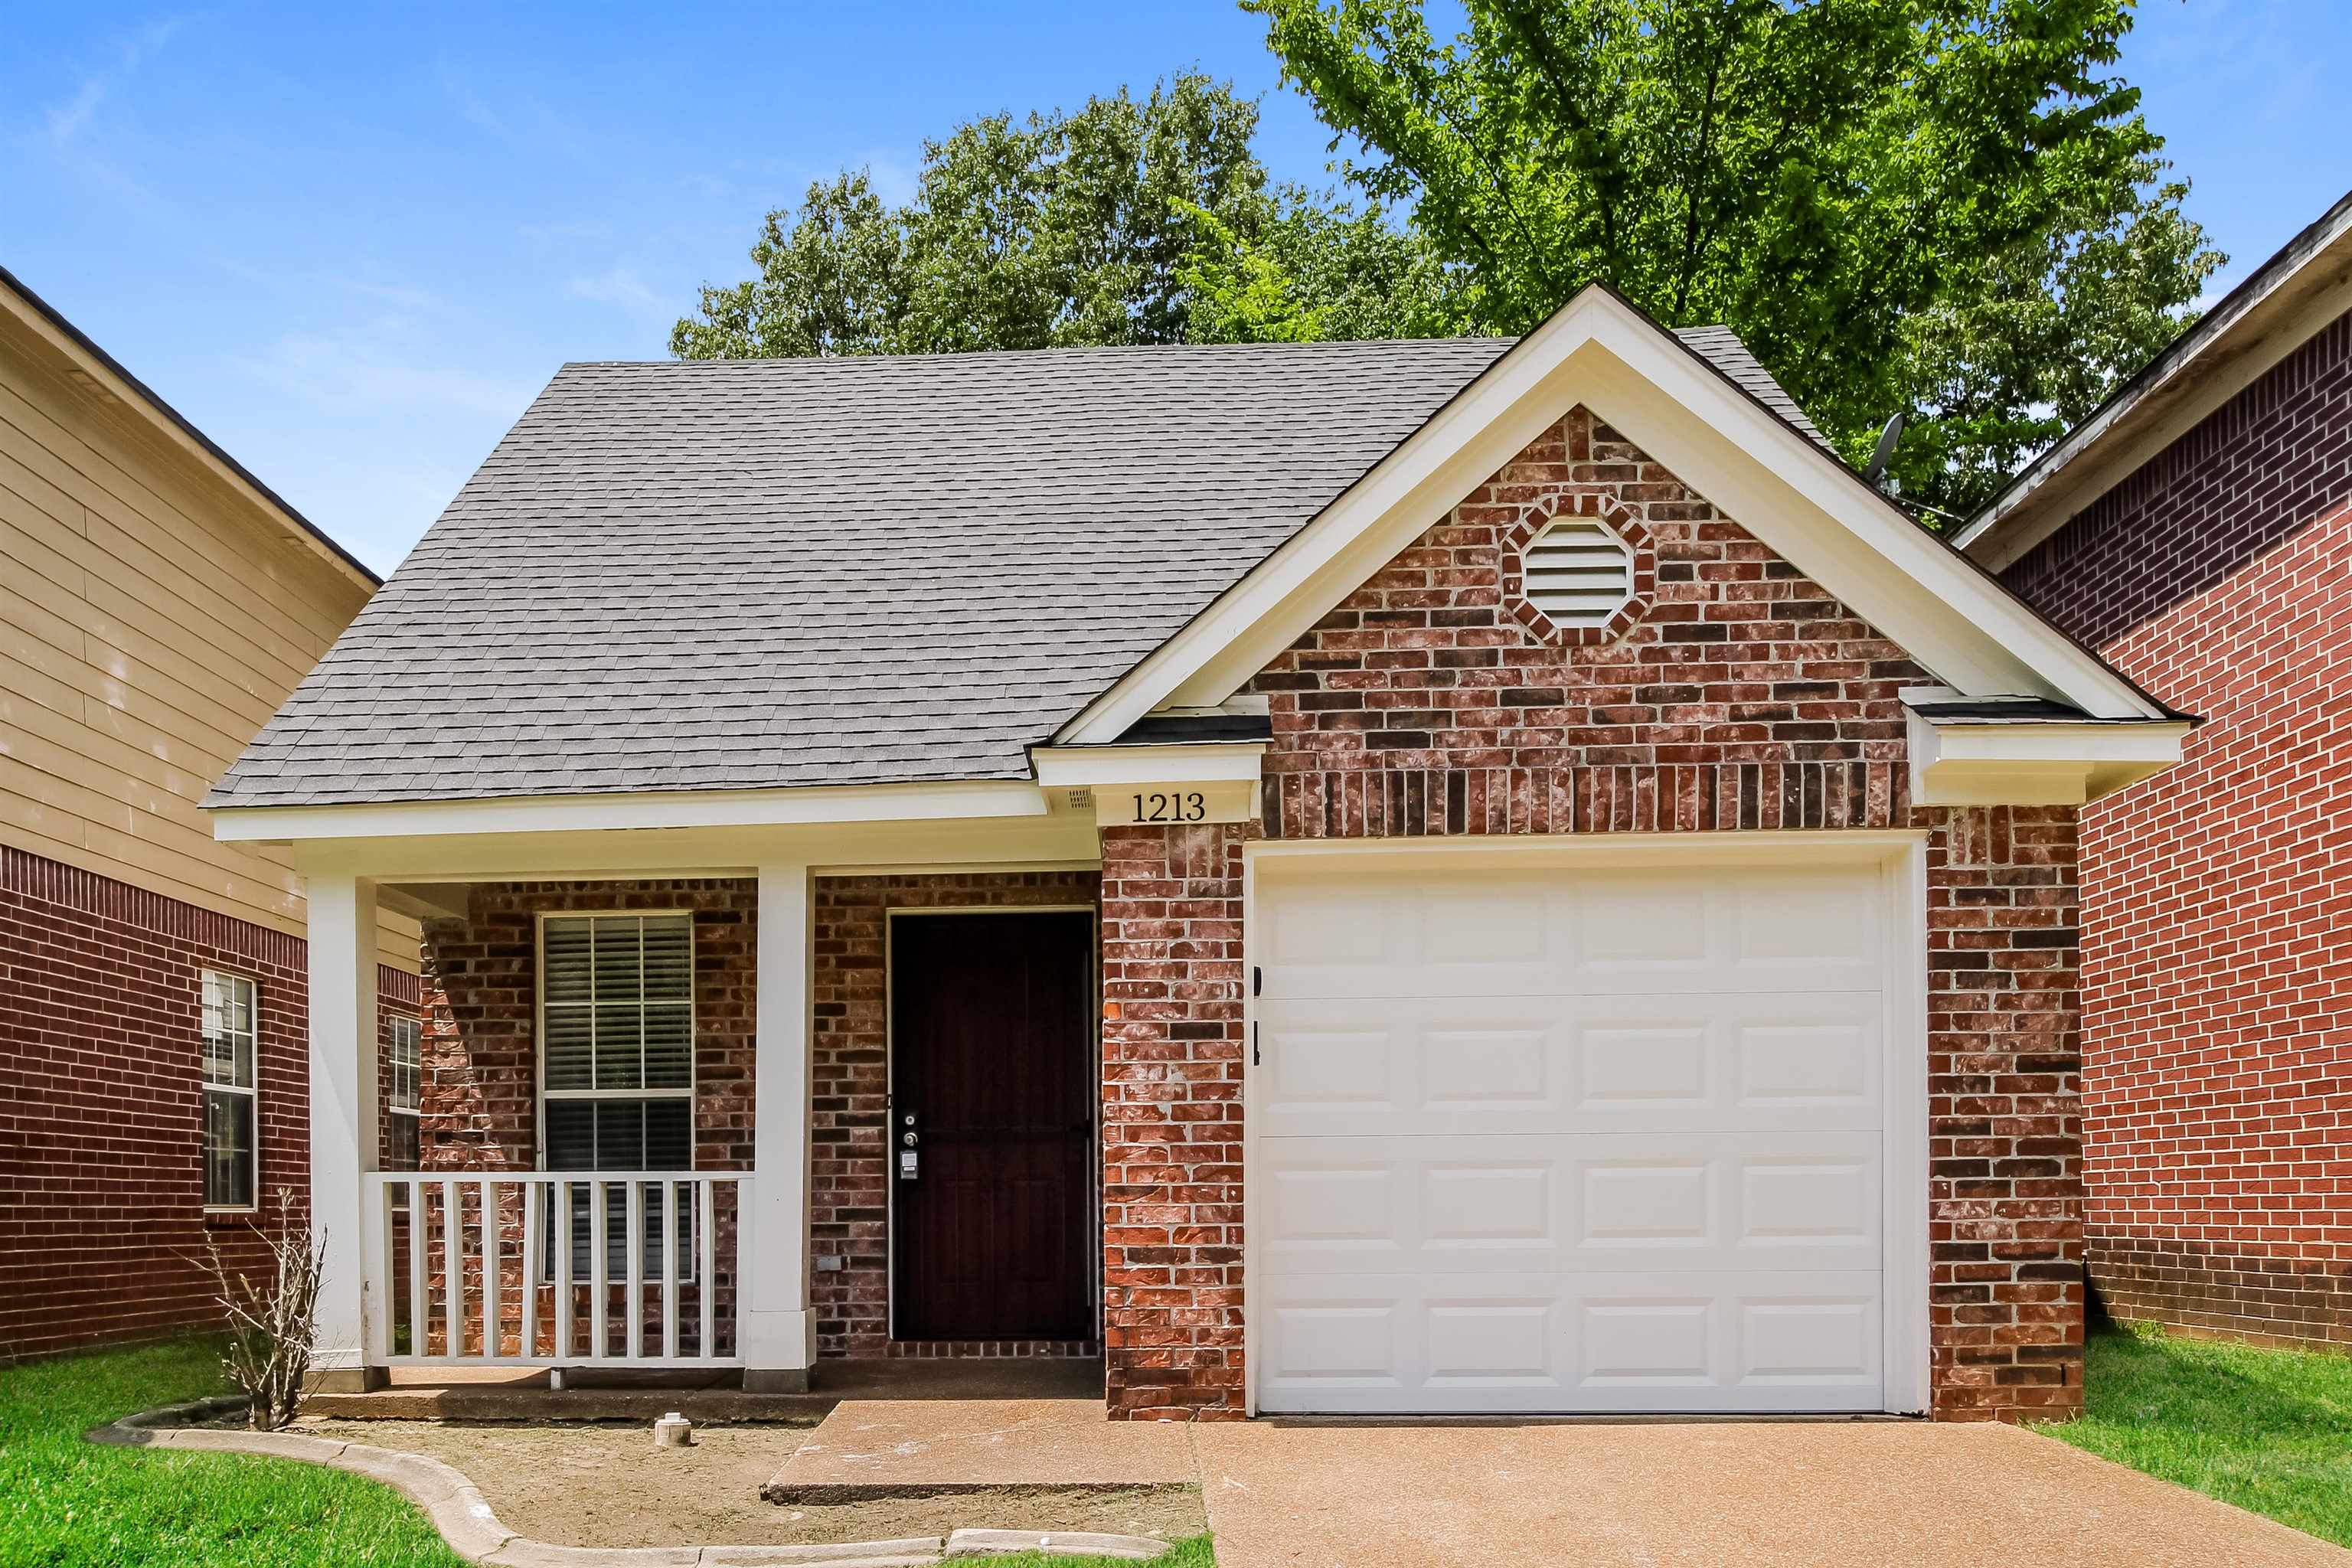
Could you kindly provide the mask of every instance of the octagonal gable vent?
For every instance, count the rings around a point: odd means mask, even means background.
[[[1584,517],[1559,517],[1529,540],[1523,552],[1522,591],[1528,602],[1556,624],[1567,627],[1604,626],[1633,595],[1633,554],[1632,548],[1601,522]]]

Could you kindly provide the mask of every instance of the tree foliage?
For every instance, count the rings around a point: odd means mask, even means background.
[[[703,289],[699,310],[673,329],[671,352],[688,358],[946,352],[1265,336],[1385,336],[1433,328],[1440,274],[1423,245],[1381,216],[1271,181],[1252,149],[1258,106],[1202,74],[1186,73],[1157,85],[1140,100],[1124,89],[1070,112],[978,118],[926,144],[914,198],[900,207],[884,203],[863,171],[813,184],[796,212],[770,212],[751,253],[758,275],[740,284]]]
[[[1441,41],[1417,0],[1244,0],[1266,19],[1271,46],[1329,127],[1364,150],[1344,173],[1373,200],[1411,204],[1412,226],[1446,278],[1450,318],[1477,329],[1524,331],[1587,282],[1605,279],[1670,325],[1727,321],[1852,458],[1866,453],[1877,425],[1898,409],[1916,416],[1895,470],[1909,493],[1957,512],[1981,501],[2017,461],[2081,416],[2170,336],[2220,258],[2186,217],[2133,89],[2111,74],[2133,0],[1465,0],[1466,29]],[[1242,292],[1275,299],[1283,280],[1260,271]]]

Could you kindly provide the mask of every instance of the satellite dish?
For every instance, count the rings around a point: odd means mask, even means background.
[[[1880,482],[1902,435],[1906,416],[1899,410],[1885,422],[1863,477],[1874,486]]]

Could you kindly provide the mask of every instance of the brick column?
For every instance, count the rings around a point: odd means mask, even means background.
[[[1244,1413],[1241,1093],[1243,1070],[1242,825],[1111,828],[1102,834],[1104,1271],[1108,1411],[1114,1419],[1239,1418]]]
[[[2081,1409],[2084,1297],[2081,1170],[2080,997],[2075,809],[2071,807],[1993,807],[1948,813],[1929,840],[1929,1079],[1932,1413],[1940,1419],[2058,1420]]]

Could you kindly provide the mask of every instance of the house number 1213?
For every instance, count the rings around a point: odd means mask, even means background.
[[[1180,823],[1202,821],[1205,816],[1205,796],[1202,791],[1143,794],[1134,795],[1135,820],[1140,823]]]

